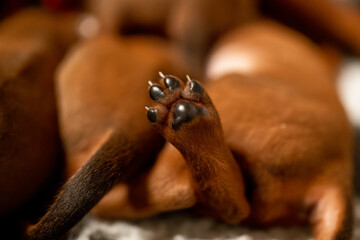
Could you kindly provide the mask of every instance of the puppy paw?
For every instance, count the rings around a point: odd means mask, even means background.
[[[149,90],[150,98],[156,103],[151,107],[146,107],[148,120],[158,127],[165,138],[170,139],[170,135],[182,133],[181,136],[195,130],[199,133],[208,130],[209,125],[214,124],[218,125],[219,119],[216,111],[208,95],[202,85],[198,81],[194,80],[187,76],[187,81],[185,84],[179,79],[173,76],[160,74],[161,80],[157,83],[149,82]]]

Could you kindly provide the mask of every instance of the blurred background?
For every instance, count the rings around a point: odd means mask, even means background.
[[[222,35],[233,28],[243,25],[260,18],[270,18],[306,35],[320,48],[336,75],[336,85],[340,96],[354,130],[355,139],[354,168],[354,186],[356,194],[360,195],[360,17],[360,0],[225,0],[220,2],[213,0],[85,0],[81,1],[61,0],[1,0],[0,5],[0,35],[11,35],[15,38],[21,38],[26,35],[42,36],[48,42],[52,43],[54,48],[44,48],[44,51],[51,51],[52,55],[56,55],[53,66],[48,74],[52,77],[57,65],[68,50],[75,44],[104,32],[118,35],[143,34],[151,34],[168,39],[180,48],[192,67],[191,71],[194,76],[201,79],[204,74],[204,66],[207,60],[207,56],[215,41]],[[2,74],[0,78],[0,84],[4,81],[8,66],[12,66],[12,61],[0,63]],[[17,51],[28,52],[25,44],[21,44]],[[6,38],[1,44],[5,50],[7,41],[11,41]],[[62,150],[55,149],[53,155]],[[4,51],[0,51],[0,55],[5,55]]]
[[[324,52],[337,73],[337,85],[340,97],[345,107],[356,134],[355,173],[359,172],[360,168],[360,60],[360,0],[330,0],[302,1],[302,5],[295,0],[272,0],[268,1],[234,0],[223,1],[221,5],[217,6],[217,2],[212,0],[207,1],[201,0],[194,1],[178,0],[171,1],[161,0],[151,0],[147,1],[135,0],[105,0],[101,1],[91,0],[76,1],[66,0],[5,0],[0,2],[0,19],[3,20],[29,7],[41,9],[42,13],[38,12],[29,17],[35,19],[41,15],[50,14],[48,21],[60,21],[58,25],[63,25],[62,38],[67,38],[63,53],[75,42],[92,37],[101,32],[111,32],[117,34],[152,34],[171,39],[182,47],[190,62],[195,66],[194,71],[197,76],[201,77],[203,73],[202,66],[206,61],[206,57],[213,44],[220,35],[240,24],[245,24],[256,18],[263,17],[274,19],[304,34],[315,42]],[[355,177],[355,184],[356,192],[360,194],[360,177]],[[195,35],[197,28],[205,29],[200,36]],[[33,31],[37,31],[39,23],[34,23]],[[184,25],[193,25],[185,27],[180,26],[179,21]],[[184,35],[191,36],[190,39],[184,39]]]

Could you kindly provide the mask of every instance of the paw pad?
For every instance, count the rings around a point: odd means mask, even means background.
[[[147,117],[150,122],[163,126],[171,125],[173,130],[178,130],[183,123],[190,122],[198,116],[206,115],[207,110],[204,106],[205,102],[207,104],[210,102],[204,89],[200,83],[192,79],[187,75],[188,82],[184,84],[174,76],[165,75],[160,72],[161,82],[153,84],[150,80],[149,83],[149,92],[151,99],[155,101],[157,105],[153,108],[145,107],[147,111]]]
[[[175,130],[179,129],[182,123],[189,122],[195,118],[196,117],[204,114],[203,112],[203,108],[201,107],[196,106],[189,102],[178,102],[173,109],[173,115],[172,128]]]

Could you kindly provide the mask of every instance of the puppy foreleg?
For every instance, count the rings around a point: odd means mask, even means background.
[[[196,189],[199,201],[214,210],[219,217],[230,223],[237,223],[249,216],[250,208],[245,196],[245,188],[242,174],[239,166],[232,155],[224,139],[223,133],[219,117],[209,97],[200,83],[189,78],[186,85],[173,76],[162,76],[161,84],[152,84],[150,81],[150,96],[157,104],[153,107],[148,109],[148,119],[155,124],[165,139],[173,144],[183,155],[188,165],[196,183]]]

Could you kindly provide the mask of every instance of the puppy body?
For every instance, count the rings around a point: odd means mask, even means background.
[[[52,239],[57,238],[66,232],[98,202],[110,189],[120,181],[125,181],[137,171],[153,160],[163,144],[163,140],[149,124],[144,116],[145,112],[144,106],[148,104],[146,89],[147,83],[143,79],[152,79],[156,76],[158,68],[184,75],[181,69],[182,60],[173,49],[161,40],[154,38],[133,37],[127,40],[109,36],[101,36],[76,47],[60,68],[58,76],[57,89],[61,136],[64,142],[68,178],[76,173],[65,186],[50,210],[34,228],[28,234],[30,239]],[[60,215],[64,217],[53,220]],[[76,200],[67,201],[74,198],[75,193]]]
[[[72,176],[114,133],[120,129],[125,133],[135,136],[143,132],[147,132],[156,139],[156,135],[144,118],[144,106],[148,104],[148,97],[146,91],[146,82],[141,79],[152,79],[158,74],[153,70],[163,68],[168,71],[183,72],[182,63],[175,50],[168,46],[160,39],[148,37],[131,37],[122,41],[115,37],[103,36],[77,47],[75,53],[60,67],[57,85],[60,113],[60,127],[62,136],[64,140],[66,153],[68,157],[68,177]],[[143,70],[134,70],[139,68]]]
[[[15,213],[47,186],[49,181],[56,172],[55,167],[60,164],[61,156],[61,150],[58,133],[54,91],[53,72],[67,46],[75,37],[74,32],[63,24],[55,23],[54,17],[43,11],[35,9],[27,9],[2,22],[0,29],[0,56],[1,60],[0,75],[0,185],[0,218],[7,218]],[[66,32],[59,33],[62,26]]]
[[[250,220],[265,224],[274,221],[308,220],[315,223],[316,239],[343,239],[337,235],[341,229],[346,227],[342,223],[351,221],[351,216],[349,212],[352,192],[352,138],[350,128],[333,86],[333,76],[317,50],[303,37],[272,23],[261,23],[247,27],[232,34],[223,40],[215,50],[209,62],[207,74],[210,80],[207,89],[221,117],[226,140],[237,158],[250,185],[249,200],[251,204]],[[331,225],[333,229],[325,227]]]
[[[166,46],[148,38],[134,38],[118,40],[110,37],[100,37],[81,46],[68,58],[59,71],[58,88],[61,130],[65,145],[69,175],[81,167],[65,186],[48,213],[28,233],[29,239],[42,239],[57,238],[67,231],[98,202],[92,212],[99,216],[109,218],[137,218],[150,216],[159,212],[192,207],[196,211],[234,223],[245,221],[265,225],[280,223],[313,223],[315,239],[351,239],[351,148],[352,144],[350,130],[343,110],[337,98],[332,81],[332,75],[315,48],[303,37],[271,23],[259,23],[229,35],[217,48],[209,60],[207,91],[197,82],[190,79],[184,83],[171,76],[161,76],[160,83],[150,82],[149,90],[153,103],[149,102],[146,92],[141,92],[147,79],[153,79],[157,69],[164,69],[165,73],[178,70],[182,60]],[[145,120],[143,106],[153,104],[148,109],[148,116],[163,137],[174,146],[167,144],[159,154],[154,164],[150,164],[162,145],[161,139]]]
[[[200,0],[196,1],[188,0],[176,0],[172,1],[160,0],[155,0],[141,1],[143,0],[117,1],[112,0],[106,1],[96,1],[90,0],[88,3],[89,9],[99,20],[102,31],[109,33],[120,32],[125,34],[130,33],[147,32],[156,33],[170,38],[182,51],[185,56],[187,61],[197,74],[201,74],[206,54],[217,37],[224,33],[235,26],[246,23],[254,19],[257,14],[257,1],[239,0],[228,0],[220,2],[213,0]]]
[[[326,0],[313,1],[309,0],[302,1],[292,0],[270,0],[265,1],[243,0],[227,0],[223,1],[205,0],[192,1],[188,0],[175,0],[171,1],[155,0],[118,1],[114,0],[102,1],[88,0],[89,9],[99,20],[102,30],[106,32],[120,32],[125,33],[148,32],[161,34],[167,36],[180,47],[197,74],[201,76],[207,54],[214,42],[226,32],[237,27],[250,23],[264,17],[271,17],[304,33],[317,42],[340,51],[334,46],[338,46],[359,55],[360,27],[360,18],[356,6],[349,6],[343,3]]]

